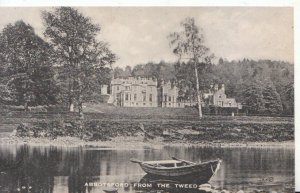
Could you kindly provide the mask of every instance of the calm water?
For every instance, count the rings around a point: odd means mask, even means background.
[[[128,183],[128,187],[119,188],[119,193],[132,192],[177,192],[181,193],[188,192],[194,192],[195,189],[182,189],[170,190],[162,188],[162,191],[150,189],[141,189],[134,187],[134,183],[138,183],[143,178],[145,174],[138,165],[130,162],[129,158],[136,158],[142,160],[152,160],[169,159],[173,156],[188,160],[195,161],[221,158],[223,161],[220,169],[210,182],[212,186],[220,190],[225,189],[232,191],[244,190],[243,191],[263,190],[281,192],[293,192],[294,181],[294,149],[286,148],[227,148],[205,147],[173,147],[166,146],[156,149],[143,148],[137,149],[120,150],[105,148],[91,148],[83,147],[79,148],[53,147],[42,147],[2,145],[0,148],[0,192],[7,192],[60,193],[70,193],[89,192],[94,193],[112,189],[111,187],[87,187],[85,183],[95,182],[103,186],[107,183],[123,183],[124,187]]]

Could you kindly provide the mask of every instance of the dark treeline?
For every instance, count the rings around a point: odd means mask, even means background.
[[[175,72],[174,63],[170,63],[162,61],[158,63],[156,63],[150,62],[145,64],[141,64],[135,65],[132,69],[130,66],[126,66],[125,69],[118,67],[114,68],[114,78],[125,78],[130,76],[137,77],[139,76],[144,77],[156,78],[157,80],[174,81],[175,81]]]
[[[294,70],[293,65],[287,62],[267,60],[260,60],[256,61],[248,59],[245,59],[237,61],[228,61],[221,58],[217,64],[208,64],[202,65],[202,67],[197,70],[201,71],[202,76],[199,77],[200,87],[201,91],[206,91],[213,84],[225,84],[227,97],[234,97],[248,109],[250,113],[261,114],[286,114],[290,115],[294,114]],[[182,99],[190,97],[196,98],[196,93],[192,88],[196,86],[193,65],[188,63],[169,63],[162,61],[158,63],[151,62],[144,64],[140,64],[133,67],[128,66],[123,69],[118,67],[114,69],[114,78],[120,77],[139,76],[152,78],[156,78],[161,85],[162,80],[166,81],[170,81],[180,89],[179,94]]]
[[[227,92],[229,96],[235,96],[237,100],[248,105],[251,111],[259,113],[284,114],[294,114],[294,70],[292,64],[285,62],[266,60],[260,60],[256,61],[246,59],[236,62],[225,62],[221,60],[219,65],[215,66],[214,71],[218,76],[217,80],[226,84]]]

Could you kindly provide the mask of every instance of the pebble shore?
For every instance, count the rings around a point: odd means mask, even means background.
[[[35,146],[64,146],[75,147],[86,146],[101,147],[120,148],[124,148],[124,149],[132,147],[148,147],[169,146],[201,146],[224,147],[255,147],[260,148],[258,147],[276,148],[280,147],[289,148],[295,148],[295,144],[294,141],[272,142],[258,142],[236,143],[213,142],[209,143],[205,142],[205,143],[198,142],[198,143],[192,142],[194,143],[187,142],[181,141],[183,142],[165,142],[159,139],[147,140],[146,141],[141,137],[117,137],[113,138],[109,141],[85,141],[80,139],[76,137],[57,137],[56,139],[46,138],[21,137],[13,136],[8,136],[0,138],[0,144],[34,145]],[[119,146],[121,142],[122,146]]]

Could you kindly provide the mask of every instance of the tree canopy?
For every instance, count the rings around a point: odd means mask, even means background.
[[[46,29],[44,33],[45,37],[49,40],[55,51],[55,57],[60,67],[59,70],[59,78],[61,81],[62,95],[62,100],[68,104],[71,111],[73,110],[74,105],[76,105],[80,114],[82,114],[82,103],[89,101],[91,93],[96,90],[100,90],[100,85],[106,82],[107,83],[110,77],[110,70],[111,64],[115,62],[116,57],[110,50],[107,43],[98,40],[97,36],[101,28],[92,22],[90,18],[83,15],[76,9],[69,7],[60,7],[51,12],[43,11],[43,17]]]
[[[56,88],[53,77],[54,76],[54,72],[52,68],[53,61],[51,56],[52,56],[53,51],[49,44],[35,34],[34,29],[28,24],[22,21],[18,21],[13,24],[9,24],[4,28],[0,34],[0,53],[1,75],[1,100],[5,103],[16,105],[24,105],[25,110],[27,110],[29,105],[35,106],[38,105],[52,104],[56,102],[55,96]]]

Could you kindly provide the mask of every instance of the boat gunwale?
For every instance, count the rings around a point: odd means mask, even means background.
[[[215,160],[209,161],[198,163],[191,162],[195,164],[192,164],[184,166],[174,167],[162,167],[164,166],[160,167],[154,166],[150,164],[148,164],[144,162],[138,163],[142,166],[144,166],[152,169],[161,170],[172,170],[185,169],[190,168],[197,167],[208,164],[217,162],[217,164],[220,163],[220,159]]]

